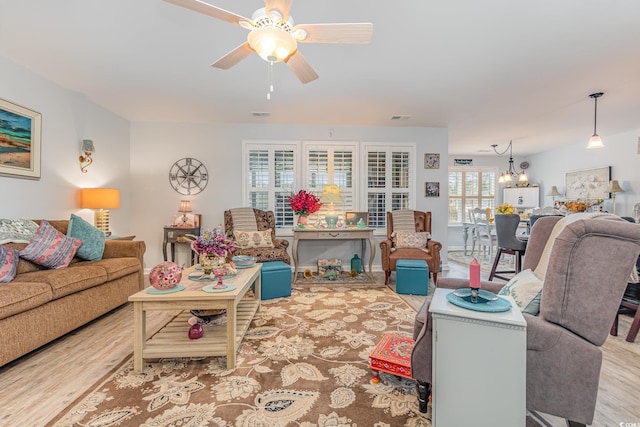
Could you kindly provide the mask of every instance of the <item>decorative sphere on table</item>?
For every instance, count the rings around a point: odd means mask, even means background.
[[[180,283],[182,276],[182,271],[179,265],[174,262],[165,261],[153,267],[149,274],[150,285],[159,290],[166,290],[175,288]]]

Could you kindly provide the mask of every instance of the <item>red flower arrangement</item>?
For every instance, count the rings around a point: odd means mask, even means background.
[[[314,213],[318,211],[322,205],[317,197],[313,194],[305,190],[301,190],[296,193],[291,195],[289,198],[289,202],[294,213],[298,215],[308,215]]]

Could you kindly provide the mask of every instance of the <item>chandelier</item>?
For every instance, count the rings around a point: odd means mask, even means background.
[[[519,187],[524,187],[528,186],[529,181],[527,176],[524,170],[520,173],[517,172],[514,166],[514,163],[512,155],[512,142],[511,140],[508,146],[503,152],[498,152],[497,148],[497,144],[491,145],[495,153],[499,155],[503,155],[509,150],[509,166],[507,171],[501,174],[498,181],[500,184],[504,184],[513,182],[515,176],[517,176],[517,181],[516,185]]]

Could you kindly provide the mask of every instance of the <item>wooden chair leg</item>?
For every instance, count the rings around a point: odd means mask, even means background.
[[[627,342],[634,342],[638,333],[640,329],[640,307],[638,307],[635,314],[634,319],[632,322],[628,333],[626,339]]]
[[[385,285],[388,285],[389,280],[390,276],[390,271],[385,271]]]
[[[619,314],[616,314],[610,331],[610,335],[615,336],[619,335],[618,334],[618,322]]]
[[[502,248],[498,248],[498,250],[495,258],[493,264],[489,277],[489,281],[492,281],[496,273],[497,267],[499,263],[500,259],[502,255]]]

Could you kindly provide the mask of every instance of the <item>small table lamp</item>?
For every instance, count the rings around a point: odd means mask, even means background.
[[[80,190],[80,207],[82,208],[95,209],[94,223],[97,228],[104,232],[106,236],[110,236],[112,234],[109,230],[109,209],[115,209],[119,208],[119,189],[101,188],[85,188]]]
[[[552,204],[555,205],[555,197],[561,195],[556,186],[552,186],[548,194],[546,195],[551,196],[552,196]]]
[[[192,212],[190,201],[186,200],[181,200],[180,205],[179,212],[183,213],[180,226],[187,226],[188,219],[186,215],[186,213],[188,213]]]
[[[612,213],[615,214],[616,212],[616,205],[615,200],[617,191],[618,192],[624,192],[624,191],[620,186],[618,182],[618,180],[611,180],[608,189],[607,187],[607,192],[612,193]]]
[[[340,193],[340,188],[336,185],[326,185],[320,198],[320,202],[324,205],[328,205],[328,210],[325,218],[328,228],[336,228],[338,220],[338,216],[335,209],[335,204],[342,204],[344,201]]]

